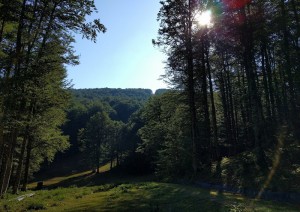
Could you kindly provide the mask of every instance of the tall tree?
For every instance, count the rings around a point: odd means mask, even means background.
[[[117,127],[115,123],[111,120],[106,112],[102,110],[91,116],[85,128],[80,131],[81,143],[82,149],[85,153],[88,158],[88,162],[92,169],[99,173],[100,169],[101,158],[105,158],[103,148],[107,143],[109,147],[109,151],[108,155],[110,156],[111,161],[113,161],[112,156],[113,158],[117,143],[119,127]]]
[[[56,78],[49,78],[52,70],[62,69],[63,65],[68,63],[75,64],[77,63],[70,44],[75,41],[70,35],[70,31],[82,33],[84,37],[95,41],[98,32],[104,32],[105,28],[98,19],[86,24],[85,17],[96,10],[94,1],[57,1],[23,0],[21,1],[0,1],[0,10],[5,12],[1,13],[0,20],[1,26],[0,35],[1,47],[0,54],[3,59],[0,64],[1,100],[1,120],[3,139],[1,147],[3,152],[1,156],[0,193],[1,197],[6,192],[11,174],[13,157],[18,146],[18,137],[27,137],[26,129],[30,126],[38,112],[44,109],[48,110],[49,106],[55,107],[57,106],[52,104],[51,99],[39,95],[40,90],[43,86],[41,82],[46,81],[46,92],[53,92],[53,96],[59,95],[59,90],[56,85],[61,89],[65,89],[63,82],[66,75],[64,74]],[[27,148],[30,143],[27,139],[23,139],[23,143],[27,143]],[[18,161],[22,164],[22,158]],[[42,68],[47,66],[47,70]],[[47,57],[47,54],[53,57]]]
[[[254,155],[253,159],[263,172],[267,171],[269,166],[267,157],[273,150],[276,140],[276,132],[284,125],[288,125],[290,134],[295,140],[299,135],[297,128],[299,124],[298,118],[299,112],[297,105],[299,100],[299,62],[299,15],[298,4],[294,0],[285,1],[281,0],[277,1],[226,0],[222,1],[180,1],[164,0],[157,18],[160,22],[157,41],[153,43],[162,47],[167,56],[167,66],[165,76],[175,88],[182,91],[182,96],[187,100],[191,114],[185,118],[189,120],[191,132],[191,140],[196,141],[197,146],[193,164],[196,168],[200,163],[210,168],[212,160],[207,160],[212,152],[217,152],[220,157],[213,157],[213,160],[221,160],[223,156],[234,157],[245,152],[250,152]],[[207,8],[211,11],[213,23],[208,27],[199,27],[194,22],[197,13],[203,13]],[[192,129],[197,129],[198,135],[194,138]],[[196,156],[200,153],[202,157]]]

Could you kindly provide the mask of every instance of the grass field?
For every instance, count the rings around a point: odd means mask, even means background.
[[[28,197],[21,201],[15,200],[16,196],[8,195],[5,199],[1,201],[1,206],[0,211],[31,211],[35,210],[52,211],[286,211],[299,211],[299,207],[291,205],[266,201],[254,201],[240,196],[227,193],[219,194],[218,192],[180,185],[154,182],[146,182],[142,183],[133,183],[105,184],[100,186],[59,188],[51,190],[36,191],[34,197]]]
[[[87,177],[91,175],[91,170],[86,171],[68,175],[51,178],[43,181],[43,185],[47,187],[52,187],[65,186],[69,183],[74,184],[80,183],[82,181],[84,181],[85,177]],[[104,173],[110,170],[110,163],[107,163],[100,168],[100,173]],[[29,189],[33,189],[36,187],[37,183],[38,182],[33,182],[27,185]],[[77,180],[78,182],[76,182],[76,178]]]
[[[256,201],[239,195],[235,195],[228,193],[218,193],[217,191],[198,188],[188,185],[182,185],[167,183],[154,182],[144,177],[137,178],[129,177],[119,177],[107,174],[108,166],[103,166],[101,174],[93,174],[89,171],[62,177],[55,178],[44,181],[47,189],[39,191],[30,191],[16,195],[8,195],[0,201],[0,211],[62,211],[233,211],[282,211],[286,212],[291,211],[300,211],[299,206],[269,201]],[[16,200],[17,196],[34,193],[33,197],[27,197],[20,201]],[[32,188],[36,184],[31,184]],[[66,187],[56,187],[61,185]]]

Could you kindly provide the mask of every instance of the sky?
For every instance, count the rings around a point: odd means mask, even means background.
[[[162,80],[158,80],[164,72],[164,63],[165,57],[160,50],[152,45],[152,39],[156,39],[159,26],[159,24],[156,20],[160,5],[158,0],[132,0],[128,1],[122,0],[95,0],[98,12],[87,19],[99,18],[102,23],[107,27],[107,33],[98,35],[97,43],[82,39],[80,35],[76,35],[76,42],[74,45],[75,52],[80,56],[80,65],[74,66],[67,66],[68,74],[68,79],[72,80],[73,88],[149,88],[154,91],[159,88],[166,88],[167,86]]]

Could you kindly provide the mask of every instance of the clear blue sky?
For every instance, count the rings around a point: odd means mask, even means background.
[[[80,57],[80,65],[76,66],[68,66],[68,79],[72,79],[73,88],[100,88],[104,87],[115,88],[149,88],[154,91],[159,88],[165,88],[166,86],[162,80],[158,80],[161,74],[164,74],[164,63],[165,57],[158,48],[152,46],[152,39],[156,39],[159,24],[156,20],[158,11],[160,7],[159,0],[132,0],[128,1],[122,0],[95,0],[99,13],[93,15],[91,18],[100,18],[101,22],[107,27],[107,32],[99,36],[96,44],[90,41],[82,40],[80,36],[76,36],[76,42],[74,45],[76,52]]]

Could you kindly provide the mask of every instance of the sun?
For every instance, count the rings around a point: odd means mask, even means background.
[[[200,14],[196,16],[196,20],[200,26],[211,26],[212,24],[212,17],[211,10],[207,10],[200,13]]]

